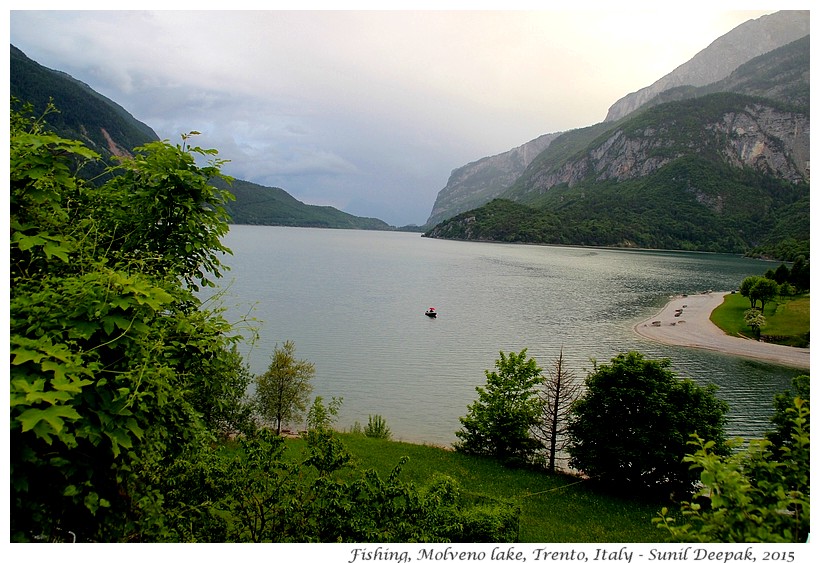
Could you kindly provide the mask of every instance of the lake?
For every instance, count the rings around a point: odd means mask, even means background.
[[[580,380],[592,366],[591,359],[605,363],[618,353],[636,349],[650,358],[670,358],[672,370],[703,385],[714,382],[719,388],[719,396],[730,403],[728,433],[733,436],[760,437],[769,426],[773,395],[787,389],[799,371],[711,352],[656,344],[633,333],[632,326],[660,309],[672,294],[735,290],[744,277],[763,274],[773,264],[729,255],[700,253],[480,243],[427,239],[413,233],[233,225],[224,242],[234,252],[222,261],[231,268],[220,281],[221,302],[240,333],[255,325],[258,338],[242,347],[253,374],[264,373],[275,345],[292,339],[297,357],[315,363],[314,394],[344,399],[337,426],[348,429],[356,422],[366,426],[369,414],[384,416],[396,440],[451,446],[468,405],[476,399],[475,386],[485,385],[485,370],[493,370],[500,351],[527,351],[545,369],[563,350],[566,364]],[[436,306],[438,318],[425,317],[424,310]]]

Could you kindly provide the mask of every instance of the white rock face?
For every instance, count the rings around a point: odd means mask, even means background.
[[[787,11],[778,12],[744,23],[716,40],[690,60],[680,66],[651,85],[623,97],[610,107],[605,122],[616,121],[634,111],[663,91],[680,86],[704,86],[725,78],[741,65],[756,57],[803,37],[810,32],[809,26],[810,22],[809,11]]]

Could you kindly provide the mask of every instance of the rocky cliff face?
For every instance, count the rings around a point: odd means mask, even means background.
[[[434,225],[461,212],[478,207],[490,201],[509,188],[536,156],[542,152],[561,133],[551,133],[539,137],[502,154],[483,158],[454,170],[451,174],[446,186],[438,194],[427,225]]]
[[[619,100],[610,107],[605,122],[616,121],[636,110],[663,91],[680,86],[704,86],[725,78],[741,65],[758,56],[808,35],[810,22],[809,11],[781,11],[742,24],[716,40],[690,60],[649,86],[630,94]]]
[[[768,105],[745,98],[746,102],[738,109],[725,112],[695,127],[684,127],[676,120],[658,121],[639,127],[624,127],[614,130],[600,143],[553,170],[541,170],[532,174],[526,186],[515,194],[513,199],[526,200],[559,184],[575,185],[582,181],[627,180],[647,176],[674,160],[689,155],[719,153],[731,166],[752,168],[791,182],[808,181],[810,122],[807,115],[775,109]]]

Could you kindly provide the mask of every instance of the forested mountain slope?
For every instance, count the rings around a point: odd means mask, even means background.
[[[483,158],[453,170],[446,185],[438,194],[431,213],[426,224],[432,226],[459,213],[482,205],[497,197],[510,187],[526,168],[560,133],[551,133],[543,135],[507,152]]]
[[[234,180],[230,186],[221,186],[233,193],[237,200],[226,205],[233,222],[239,224],[333,228],[380,230],[389,230],[393,227],[378,219],[354,216],[329,206],[308,205],[298,200],[280,188],[264,186],[241,180]]]
[[[35,116],[42,115],[50,100],[59,111],[49,115],[46,120],[53,131],[63,137],[82,141],[109,162],[113,156],[129,156],[134,147],[159,139],[156,133],[148,126],[136,119],[123,108],[67,74],[44,67],[29,58],[21,51],[12,45],[10,49],[10,94],[23,102],[32,103]],[[102,171],[104,165],[93,166],[89,163],[89,172],[94,175]]]
[[[656,106],[603,132],[570,158],[550,161],[542,155],[504,196],[519,203],[496,201],[486,207],[462,214],[425,233],[430,237],[697,250],[742,253],[761,246],[792,245],[790,240],[808,244],[809,227],[809,191],[807,161],[809,138],[809,118],[805,114],[762,98],[723,93]]]

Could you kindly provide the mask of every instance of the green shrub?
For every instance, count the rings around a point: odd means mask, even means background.
[[[382,416],[377,414],[377,415],[369,415],[368,423],[364,429],[364,433],[367,437],[388,440],[391,438],[392,434],[385,420]]]

